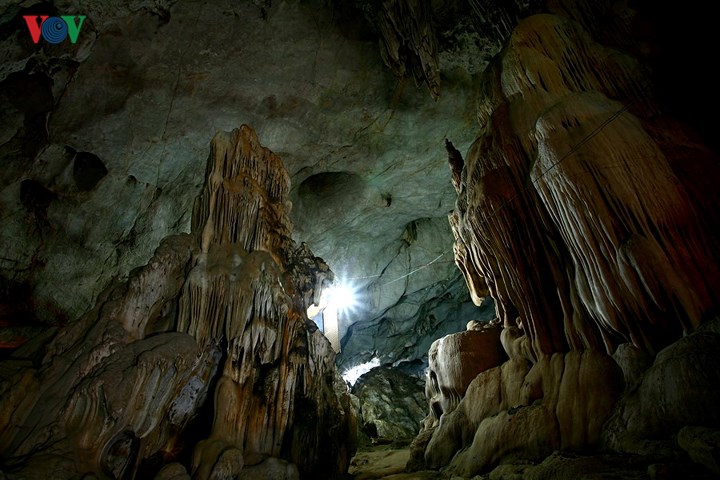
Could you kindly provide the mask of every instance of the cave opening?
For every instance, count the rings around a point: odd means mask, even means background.
[[[307,308],[307,316],[314,321],[320,330],[330,342],[335,352],[340,353],[341,349],[339,322],[342,314],[353,311],[359,304],[357,293],[353,287],[338,280],[336,283],[324,289],[317,304],[313,303]]]

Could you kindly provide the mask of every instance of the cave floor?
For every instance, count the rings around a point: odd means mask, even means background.
[[[378,445],[360,447],[351,462],[348,474],[348,480],[373,480],[377,479],[398,480],[432,480],[447,479],[448,477],[437,471],[425,471],[406,473],[405,467],[410,455],[409,447],[399,447],[392,445]]]

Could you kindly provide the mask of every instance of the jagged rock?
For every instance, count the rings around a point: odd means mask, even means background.
[[[174,465],[158,475],[171,478],[188,476],[173,461],[192,458],[192,478],[298,478],[299,474],[335,479],[346,471],[354,446],[348,443],[354,426],[347,391],[334,368],[334,354],[328,342],[305,316],[306,303],[328,279],[327,267],[306,249],[298,249],[290,237],[288,210],[289,178],[279,158],[259,144],[256,134],[245,125],[229,134],[218,134],[213,140],[205,187],[195,206],[192,234],[167,237],[148,264],[133,274],[127,284],[109,289],[94,310],[64,330],[48,345],[39,367],[14,358],[2,363],[0,453],[22,478],[33,478],[52,470],[57,478],[70,478],[85,471],[118,479],[137,475],[138,468],[150,468],[150,458]],[[202,408],[215,418],[204,440],[197,425]],[[184,433],[192,425],[195,437]],[[261,463],[253,459],[271,457]]]
[[[427,404],[423,390],[423,382],[417,379],[392,368],[384,367],[377,367],[360,377],[353,388],[353,393],[359,400],[359,416],[360,426],[364,433],[376,442],[380,440],[389,441],[408,441],[416,436],[419,432],[421,423],[426,414]]]

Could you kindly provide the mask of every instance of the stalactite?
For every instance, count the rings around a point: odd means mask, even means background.
[[[440,93],[440,74],[438,60],[438,42],[432,19],[431,6],[420,0],[383,0],[378,7],[372,7],[366,12],[371,22],[375,24],[380,34],[380,49],[383,60],[400,79],[412,77],[419,85],[423,84],[427,86],[433,98],[437,99]]]
[[[632,58],[597,44],[573,21],[550,15],[537,15],[522,21],[511,37],[498,68],[499,74],[489,76],[487,101],[480,104],[485,127],[467,155],[453,223],[456,234],[456,258],[472,286],[484,277],[506,325],[514,325],[516,313],[538,356],[571,348],[595,348],[612,352],[619,342],[628,340],[652,352],[683,332],[695,329],[716,300],[718,272],[712,261],[712,239],[702,230],[696,210],[663,151],[636,117],[657,115],[643,70]],[[665,192],[662,198],[652,192]]]
[[[637,452],[639,435],[675,435],[679,427],[701,421],[707,415],[700,407],[716,400],[717,379],[679,374],[659,381],[662,368],[678,368],[683,359],[667,352],[697,344],[704,362],[713,357],[712,336],[700,331],[717,310],[720,299],[720,273],[717,266],[718,236],[707,220],[716,218],[715,192],[700,193],[696,185],[703,182],[695,165],[708,164],[711,153],[691,142],[692,135],[681,123],[662,119],[664,114],[655,103],[645,70],[632,57],[599,44],[573,20],[544,13],[521,21],[483,81],[478,109],[481,130],[462,163],[449,149],[452,181],[459,198],[449,220],[455,235],[454,255],[476,302],[487,292],[495,301],[503,329],[499,341],[511,360],[476,376],[460,399],[456,389],[447,393],[448,411],[434,405],[414,445],[411,463],[415,468],[449,466],[456,475],[473,476],[516,455],[534,463],[557,449],[592,448],[604,437],[606,444]],[[612,356],[619,345],[666,363],[648,372],[647,383],[623,399],[623,373]],[[652,416],[665,411],[674,423],[668,428],[640,420],[646,409]],[[681,383],[697,390],[693,408],[679,395],[669,401],[665,392],[682,392]],[[667,402],[656,408],[650,392],[660,392]],[[707,384],[708,394],[700,394],[698,384]],[[431,389],[434,403],[443,397]]]

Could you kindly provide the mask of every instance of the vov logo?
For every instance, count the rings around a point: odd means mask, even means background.
[[[69,36],[72,44],[76,43],[81,28],[86,16],[82,15],[76,16],[67,16],[53,17],[33,15],[23,15],[33,42],[33,43],[38,44],[41,34],[45,41],[51,44],[58,44],[62,42]]]

